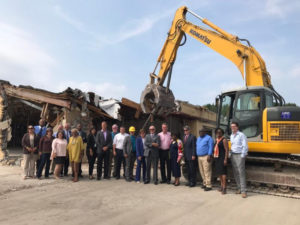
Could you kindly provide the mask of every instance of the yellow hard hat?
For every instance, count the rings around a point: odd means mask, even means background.
[[[129,128],[129,132],[135,132],[136,131],[134,126],[132,126]]]

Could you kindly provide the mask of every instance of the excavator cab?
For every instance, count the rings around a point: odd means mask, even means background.
[[[229,91],[220,94],[218,102],[219,102],[218,111],[217,126],[222,128],[227,136],[231,135],[230,123],[234,121],[239,123],[239,129],[249,138],[262,139],[262,117],[264,109],[268,107],[278,106],[282,106],[282,101],[278,95],[268,88],[262,87],[248,87],[237,90]]]

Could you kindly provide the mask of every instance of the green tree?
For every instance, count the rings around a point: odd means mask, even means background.
[[[207,105],[203,105],[203,107],[208,109],[209,110],[213,112],[216,112],[217,114],[217,108],[215,104],[205,104]]]
[[[294,103],[286,103],[285,106],[298,106]]]

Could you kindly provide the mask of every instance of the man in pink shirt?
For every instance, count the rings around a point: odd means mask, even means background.
[[[162,178],[161,183],[165,183],[170,184],[171,178],[170,158],[170,153],[169,155],[170,150],[171,138],[171,134],[172,133],[168,132],[168,125],[165,123],[163,123],[162,126],[162,133],[161,131],[158,135],[160,136],[161,142],[160,148],[159,151],[160,162],[161,178]],[[165,163],[167,166],[167,176],[166,178]]]

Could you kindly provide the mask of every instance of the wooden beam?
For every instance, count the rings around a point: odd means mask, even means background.
[[[41,107],[30,102],[22,99],[18,99],[19,101],[27,105],[40,111],[42,111],[42,107]]]
[[[140,110],[141,112],[141,108],[140,104],[137,103],[133,101],[126,98],[122,98],[121,101],[121,103],[129,107],[133,108],[137,110]]]
[[[47,103],[63,107],[70,109],[71,103],[69,100],[55,99],[57,98],[50,97],[43,95],[42,94],[39,90],[39,92],[34,90],[19,88],[14,87],[9,85],[4,84],[4,88],[7,95],[13,97],[22,99],[36,102],[41,103]]]
[[[66,114],[63,112],[61,112],[54,121],[50,122],[50,126],[53,127],[55,127],[61,120],[64,116]]]
[[[142,111],[140,104],[137,103],[133,101],[126,98],[122,98],[121,101],[122,104],[128,107],[132,108],[136,110],[134,117],[137,119],[139,119],[140,115],[141,115]]]
[[[115,119],[106,113],[101,111],[103,110],[101,110],[101,109],[95,106],[88,104],[87,103],[87,108],[92,111],[102,116],[110,119]],[[81,105],[83,104],[83,101],[82,100],[74,99],[72,100]]]
[[[48,107],[49,109],[49,104],[47,103],[43,105],[43,107],[40,117],[45,120],[47,121],[47,118],[49,114]]]

